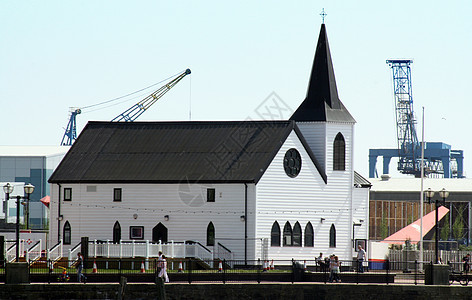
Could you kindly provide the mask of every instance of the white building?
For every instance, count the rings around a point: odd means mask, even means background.
[[[354,240],[366,240],[368,233],[368,207],[369,183],[353,171],[353,159],[354,119],[338,98],[333,68],[324,23],[321,30],[306,98],[288,121],[197,122],[89,122],[50,179],[51,186],[50,223],[50,245],[62,239],[69,249],[79,243],[82,236],[99,240],[118,240],[182,241],[191,240],[200,242],[211,250],[219,244],[230,250],[236,259],[312,259],[321,252],[328,254],[335,253],[342,259],[351,259],[354,251]]]

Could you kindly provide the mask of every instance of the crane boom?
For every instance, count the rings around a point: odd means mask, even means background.
[[[168,83],[161,87],[157,90],[145,98],[129,108],[110,121],[114,122],[117,121],[132,122],[134,121],[158,100],[187,75],[191,74],[191,69],[186,69],[186,70]]]
[[[393,82],[396,118],[397,126],[397,136],[399,155],[398,170],[405,174],[418,174],[420,171],[419,163],[421,150],[416,131],[416,121],[413,110],[413,103],[410,64],[414,61],[410,60],[386,60],[387,64],[391,67],[393,74]]]

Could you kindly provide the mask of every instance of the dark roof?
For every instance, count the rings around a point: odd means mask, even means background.
[[[295,130],[300,137],[301,135],[294,121],[233,121],[229,122],[89,122],[50,178],[49,183],[134,183],[225,182],[258,182],[291,131]],[[303,143],[326,183],[326,177],[303,138]]]
[[[371,182],[370,182],[365,178],[358,173],[359,172],[354,171],[354,182],[355,186],[360,187],[369,187],[369,189],[372,185]]]
[[[340,100],[338,94],[333,66],[327,37],[325,24],[322,24],[320,32],[312,69],[306,98],[290,118],[290,120],[301,121],[325,121],[348,122],[356,122]]]

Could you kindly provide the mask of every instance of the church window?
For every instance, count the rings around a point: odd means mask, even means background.
[[[333,148],[333,170],[342,171],[346,170],[345,169],[345,141],[343,135],[340,133],[338,133],[335,138]]]
[[[116,221],[113,227],[113,243],[119,243],[121,240],[121,226],[119,222],[117,221]]]
[[[63,228],[63,244],[66,245],[70,245],[71,243],[71,227],[69,222],[67,221],[66,221]]]
[[[302,163],[300,154],[296,149],[292,148],[285,153],[283,164],[284,164],[284,169],[288,177],[294,178],[297,177],[301,169],[301,165]]]
[[[311,223],[312,222],[308,222],[305,228],[304,246],[307,247],[314,247],[314,234],[313,227]]]
[[[121,202],[122,200],[122,189],[120,188],[114,188],[113,195],[113,201],[116,202]]]
[[[212,222],[210,222],[207,227],[207,246],[214,246],[215,242],[215,228]]]
[[[130,239],[140,239],[140,240],[144,239],[144,226],[130,226]]]
[[[64,201],[71,201],[72,199],[72,188],[64,188]]]
[[[287,221],[285,224],[283,232],[283,246],[293,246],[293,234],[291,224]]]
[[[300,222],[296,222],[293,229],[293,246],[302,246],[302,234],[301,227],[299,223]]]
[[[215,189],[213,188],[208,188],[207,191],[207,202],[215,202]]]
[[[280,227],[277,221],[276,220],[273,224],[271,231],[271,246],[280,246]]]
[[[335,248],[336,246],[336,230],[334,224],[332,224],[330,230],[329,247],[331,248]]]

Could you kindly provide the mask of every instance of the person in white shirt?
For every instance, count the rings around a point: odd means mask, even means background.
[[[359,246],[358,244],[358,251],[357,255],[358,265],[358,269],[359,273],[363,273],[364,271],[363,266],[363,262],[365,258],[365,251],[360,244]]]

